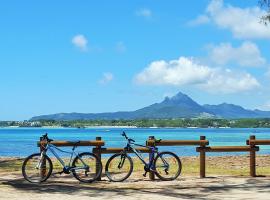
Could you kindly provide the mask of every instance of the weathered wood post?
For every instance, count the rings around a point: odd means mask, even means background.
[[[154,172],[150,171],[149,172],[149,179],[151,180],[155,180],[155,176]],[[153,143],[150,144],[151,147],[154,147],[155,145],[155,137],[153,136],[149,136],[148,140],[153,140]],[[149,163],[152,158],[152,160],[155,159],[151,157],[155,155],[151,155],[151,151],[149,154]]]
[[[41,163],[40,173],[42,178],[45,177],[47,172],[46,171],[46,161],[45,157],[44,157]],[[41,153],[45,150],[44,146],[47,141],[42,137],[40,137],[40,154],[43,154]]]
[[[101,162],[101,146],[96,146],[95,151],[95,153],[100,160]],[[100,164],[99,166],[98,162],[96,162],[96,175],[98,173],[100,169]],[[103,139],[100,137],[96,137],[96,141],[100,141]],[[97,179],[97,181],[100,181],[101,179],[101,174]]]
[[[256,177],[256,151],[254,149],[255,145],[251,142],[251,140],[255,140],[256,139],[255,135],[251,135],[249,139],[250,147],[251,148],[250,153],[250,176],[252,177]]]
[[[201,143],[200,146],[201,147],[200,154],[200,178],[205,178],[205,174],[206,166],[205,168],[206,163],[206,159],[205,161],[206,157],[205,154],[206,154],[204,150],[205,144]],[[206,140],[206,137],[204,136],[200,136],[200,140]]]

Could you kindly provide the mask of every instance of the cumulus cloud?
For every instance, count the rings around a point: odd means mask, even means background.
[[[103,84],[107,84],[113,80],[114,76],[112,73],[108,72],[104,73],[103,74],[103,75],[101,79],[100,78],[99,83],[105,85]]]
[[[232,71],[228,69],[223,70],[221,69],[213,69],[211,76],[206,82],[198,86],[201,88],[213,93],[234,93],[248,91],[252,90],[259,87],[260,85],[256,78],[251,75],[251,74],[244,72],[240,72]]]
[[[138,10],[135,12],[136,15],[141,17],[148,18],[152,17],[152,11],[150,9],[144,8],[142,8]]]
[[[88,41],[84,35],[80,34],[76,35],[72,38],[72,41],[73,45],[80,49],[80,50],[85,51],[89,48],[87,47]]]
[[[181,57],[177,60],[172,60],[167,62],[163,60],[153,62],[141,72],[135,76],[135,81],[137,84],[156,85],[168,85],[177,86],[190,85],[212,92],[233,93],[242,91],[246,91],[254,89],[260,86],[259,82],[253,77],[249,74],[245,72],[238,72],[236,73],[228,69],[213,68],[197,63],[192,59],[184,57]]]
[[[146,68],[140,73],[136,77],[136,82],[141,84],[160,85],[172,85],[179,86],[177,85],[196,84],[203,83],[211,75],[211,71],[209,67],[201,65],[196,64],[190,59],[181,56],[178,60],[172,60],[168,62],[162,60],[153,62]]]
[[[220,65],[224,65],[230,63],[236,63],[241,66],[246,67],[253,67],[262,66],[266,64],[266,59],[261,56],[261,53],[259,49],[255,43],[247,41],[245,41],[238,47],[234,47],[229,43],[222,43],[216,46],[210,46],[209,51],[209,56],[211,60],[215,63]]]
[[[265,38],[270,39],[270,26],[266,26],[260,22],[261,17],[267,13],[258,7],[251,7],[245,8],[235,7],[231,5],[224,5],[223,0],[212,0],[209,4],[206,10],[206,14],[211,20],[215,24],[220,28],[230,30],[233,34],[235,38],[245,39],[256,38]]]

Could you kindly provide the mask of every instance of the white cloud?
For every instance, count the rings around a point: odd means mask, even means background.
[[[259,49],[256,44],[248,41],[241,43],[241,46],[237,47],[233,47],[230,43],[222,43],[217,46],[211,46],[209,49],[209,56],[212,61],[217,64],[224,65],[232,62],[244,67],[251,67],[262,66],[266,64],[266,60],[261,55],[261,53]]]
[[[88,42],[88,41],[84,35],[80,34],[76,35],[72,38],[72,43],[81,50],[84,51],[85,51],[89,48],[87,46]]]
[[[242,91],[246,91],[254,89],[260,86],[257,80],[249,74],[244,72],[233,72],[227,69],[214,68],[196,63],[195,61],[189,58],[181,57],[177,60],[172,60],[168,62],[162,60],[153,62],[141,72],[135,76],[135,82],[139,84],[154,85],[169,85],[176,86],[191,85],[212,92],[233,93]]]
[[[199,15],[197,18],[188,22],[188,25],[193,26],[195,26],[209,23],[210,22],[210,18],[206,15]]]
[[[152,11],[150,9],[144,8],[142,8],[138,10],[135,12],[136,15],[141,17],[148,18],[152,17]]]
[[[122,42],[117,42],[115,48],[116,52],[121,53],[127,52],[126,51],[127,49],[124,43]]]
[[[107,73],[104,73],[102,77],[99,81],[100,84],[104,84],[103,85],[108,83],[112,81],[114,77],[115,76],[111,73],[109,72],[105,72]]]
[[[172,85],[179,86],[177,85],[196,84],[203,83],[211,74],[211,70],[206,66],[199,65],[195,63],[190,59],[181,56],[178,60],[172,60],[168,62],[162,60],[153,62],[146,68],[140,73],[136,77],[136,82],[141,84],[160,85]]]
[[[211,93],[234,93],[247,91],[256,89],[260,86],[259,82],[252,75],[248,74],[250,73],[233,71],[226,69],[227,70],[217,69],[213,69],[211,76],[206,82],[198,86],[201,88]]]
[[[252,38],[265,38],[270,39],[270,26],[266,26],[260,22],[261,17],[267,13],[258,7],[251,7],[245,8],[235,7],[231,5],[224,5],[223,0],[212,0],[209,4],[206,10],[206,15],[219,27],[223,29],[227,29],[231,31],[235,38],[245,39]]]

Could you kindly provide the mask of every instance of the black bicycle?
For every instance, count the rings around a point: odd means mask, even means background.
[[[53,169],[53,165],[51,160],[46,154],[48,150],[55,156],[62,166],[64,170],[58,172],[54,174],[61,174],[63,173],[68,174],[72,173],[75,178],[82,182],[89,183],[95,181],[99,177],[102,172],[102,164],[100,160],[96,155],[89,152],[77,153],[76,154],[75,149],[81,141],[73,142],[74,144],[72,151],[65,151],[50,143],[54,140],[48,138],[47,132],[46,134],[42,136],[42,140],[47,142],[40,144],[44,150],[40,153],[36,153],[29,156],[24,160],[22,167],[22,173],[25,179],[30,182],[35,183],[40,183],[45,181],[49,178],[52,173]],[[58,155],[55,150],[70,154],[69,164],[68,162],[67,166],[64,161]]]
[[[127,144],[123,151],[123,152],[115,154],[109,158],[106,164],[105,169],[105,173],[107,177],[108,177],[110,181],[119,182],[123,181],[128,178],[131,174],[133,170],[133,160],[128,154],[130,151],[134,153],[144,165],[145,173],[142,175],[145,176],[150,171],[155,173],[158,178],[165,181],[174,180],[180,175],[182,167],[181,161],[177,155],[171,152],[165,151],[167,152],[158,152],[158,148],[149,146],[139,145],[141,144],[136,144],[134,140],[130,138],[129,139],[124,131],[122,134],[127,141]],[[149,162],[146,162],[140,154],[133,146],[145,147],[150,150]]]

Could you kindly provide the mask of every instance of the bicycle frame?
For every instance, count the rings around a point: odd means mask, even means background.
[[[56,147],[55,145],[48,143],[45,148],[45,149],[42,153],[42,155],[48,151],[49,150],[57,159],[63,167],[64,168],[72,169],[71,164],[72,159],[74,156],[75,154],[75,158],[77,155],[78,157],[82,163],[83,163],[84,167],[74,167],[77,169],[85,169],[87,166],[87,164],[82,160],[78,154],[78,153],[75,152],[75,148],[72,149],[72,151],[65,151],[61,149]],[[65,164],[65,163],[57,153],[55,150],[57,150],[61,152],[70,154],[70,157],[68,165]]]
[[[124,147],[125,151],[130,150],[139,158],[142,163],[150,169],[151,169],[151,168],[153,164],[155,153],[159,153],[158,152],[157,148],[143,145],[138,144],[128,141],[128,142],[125,148]],[[150,151],[149,163],[146,162],[138,151],[134,148],[132,147],[135,146],[136,146],[148,148]],[[126,153],[128,152],[123,152]]]

